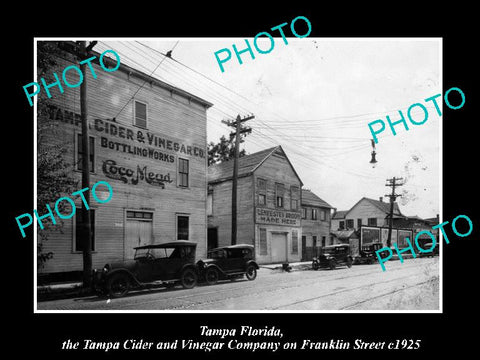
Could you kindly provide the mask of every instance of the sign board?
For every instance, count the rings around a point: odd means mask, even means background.
[[[276,210],[257,207],[255,213],[255,220],[257,224],[262,224],[290,226],[301,227],[301,216],[300,212],[289,211],[283,210]]]

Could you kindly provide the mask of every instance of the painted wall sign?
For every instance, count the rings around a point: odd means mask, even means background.
[[[152,172],[148,172],[147,166],[142,167],[138,164],[136,171],[119,165],[113,160],[105,160],[102,166],[102,170],[106,177],[113,179],[120,180],[127,184],[137,185],[141,179],[149,184],[154,186],[158,186],[164,189],[166,183],[172,183],[173,181],[170,177],[170,173],[164,174],[160,174]]]
[[[255,212],[256,214],[256,223],[261,224],[269,224],[291,226],[300,226],[301,216],[299,212],[295,212],[282,210],[271,210],[263,208],[258,207]]]
[[[203,148],[195,145],[189,145],[175,139],[169,139],[162,135],[158,135],[144,130],[134,129],[121,125],[117,123],[100,119],[94,119],[93,124],[89,122],[89,129],[102,134],[101,146],[107,148],[140,156],[154,158],[163,161],[170,162],[174,162],[174,155],[163,153],[153,149],[160,149],[169,153],[177,153],[186,156],[205,158],[205,152]],[[79,114],[59,108],[55,105],[49,104],[47,108],[49,120],[55,120],[81,127],[81,116]],[[128,143],[109,140],[105,135],[121,139],[125,139]],[[143,147],[141,151],[128,151],[130,144],[130,149],[137,147]],[[151,147],[154,147],[150,152]]]

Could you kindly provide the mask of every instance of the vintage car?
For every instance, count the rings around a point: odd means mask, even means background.
[[[369,242],[371,243],[366,243],[362,245],[360,251],[359,250],[359,255],[354,258],[354,263],[357,264],[371,264],[375,263],[378,259],[376,253],[376,251],[382,248],[383,244],[379,242]]]
[[[353,260],[350,250],[350,244],[339,244],[323,247],[319,256],[314,256],[312,263],[312,269],[317,270],[320,268],[327,268],[334,269],[340,265],[345,265],[350,268],[352,266]]]
[[[256,278],[259,267],[254,258],[254,248],[252,245],[244,244],[239,244],[235,245],[212,249],[208,252],[207,259],[202,259],[197,262],[197,269],[199,274],[199,278],[210,285],[216,284],[219,279],[227,279],[234,280],[245,275],[248,280],[253,280]]]
[[[131,288],[144,287],[154,282],[160,282],[168,287],[173,286],[179,282],[184,288],[190,289],[196,286],[198,278],[195,265],[195,259],[196,243],[188,241],[180,240],[161,244],[147,245],[134,248],[136,250],[133,260],[120,261],[107,264],[101,269],[95,269],[93,272],[93,284],[94,288],[97,292],[109,294],[112,297],[120,297],[126,295]]]
[[[418,257],[431,257],[438,256],[439,254],[439,247],[438,241],[435,245],[435,246],[432,251],[424,252],[419,251],[417,247],[417,249],[416,253]],[[430,250],[432,248],[433,244],[432,242],[425,242],[421,244],[422,249],[426,250]]]

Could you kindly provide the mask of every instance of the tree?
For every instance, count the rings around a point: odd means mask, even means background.
[[[234,137],[229,140],[223,135],[220,139],[219,143],[215,144],[213,141],[208,144],[208,164],[209,166],[214,164],[224,162],[222,161],[227,161],[234,158],[235,154],[235,148]],[[246,155],[245,149],[239,150],[239,157]]]
[[[53,209],[53,205],[62,194],[70,194],[76,190],[79,182],[71,176],[72,165],[65,162],[64,155],[69,142],[59,142],[58,139],[62,139],[61,132],[58,121],[51,120],[48,115],[48,108],[49,102],[47,97],[38,95],[37,101],[37,209],[45,209],[48,203]],[[56,57],[61,51],[58,47],[56,42],[51,42],[39,41],[37,44],[37,68],[38,78],[42,77],[47,80],[51,77],[57,64]],[[42,268],[47,261],[55,255],[51,252],[44,252],[43,243],[48,240],[48,235],[51,230],[58,231],[62,231],[62,221],[58,218],[56,226],[49,222],[43,222],[44,230],[38,232],[39,236],[37,240],[37,267]],[[59,204],[59,211],[63,213],[69,213],[66,211],[66,202],[64,201]]]

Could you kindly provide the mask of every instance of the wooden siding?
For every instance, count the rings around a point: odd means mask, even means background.
[[[189,238],[197,243],[197,257],[206,256],[206,107],[148,82],[134,97],[147,105],[147,130],[133,126],[134,101],[128,101],[144,81],[120,71],[108,73],[93,63],[97,78],[92,77],[91,72],[87,70],[89,123],[91,136],[95,137],[95,171],[91,176],[91,185],[101,180],[109,182],[113,189],[113,196],[110,202],[97,205],[92,196],[90,204],[96,207],[96,249],[92,255],[93,267],[102,267],[106,262],[122,259],[124,254],[125,210],[153,210],[153,239],[156,244],[176,239],[176,214],[181,213],[190,215]],[[72,166],[72,174],[80,182],[81,174],[74,165],[76,158],[76,135],[82,131],[76,114],[80,114],[79,88],[68,88],[62,83],[64,90],[63,95],[55,88],[50,88],[53,98],[48,101],[55,107],[49,116],[58,127],[44,140],[50,143],[63,144],[65,148],[64,160]],[[77,271],[82,269],[82,254],[73,252],[73,219],[65,220],[50,233],[48,241],[44,243],[44,250],[54,252],[54,257],[47,262],[43,272]],[[171,183],[165,183],[165,189],[149,184],[143,179],[136,185],[107,177],[101,166],[107,161],[115,161],[117,165],[131,169],[134,173],[146,166],[147,173],[170,175]],[[95,126],[95,119],[102,119],[103,126],[108,123],[132,132],[134,139],[127,139],[100,131]],[[189,153],[157,147],[150,143],[147,134],[153,134],[170,142],[172,149],[175,142],[191,146]],[[189,159],[189,188],[182,188],[177,185],[178,157]],[[167,161],[121,151],[127,146],[153,149],[162,154]],[[102,146],[102,137],[115,143],[121,143],[120,150]],[[61,74],[64,68],[78,62],[59,59],[59,69],[56,74]],[[66,79],[72,84],[76,83],[74,72],[70,71]],[[45,204],[38,204],[39,214],[44,214]],[[115,122],[104,120],[117,116]],[[144,139],[136,138],[139,130]],[[197,147],[197,157],[193,152],[193,147]],[[127,103],[126,108],[119,114],[120,109]],[[198,156],[200,148],[204,157]]]
[[[362,218],[362,225],[367,226],[368,224],[368,218],[377,218],[377,226],[387,226],[388,222],[385,218],[387,214],[371,203],[365,199],[356,204],[346,215],[345,222],[346,227],[346,219],[354,219],[354,229],[358,229],[357,223],[357,219]],[[337,230],[336,228],[332,230]]]

